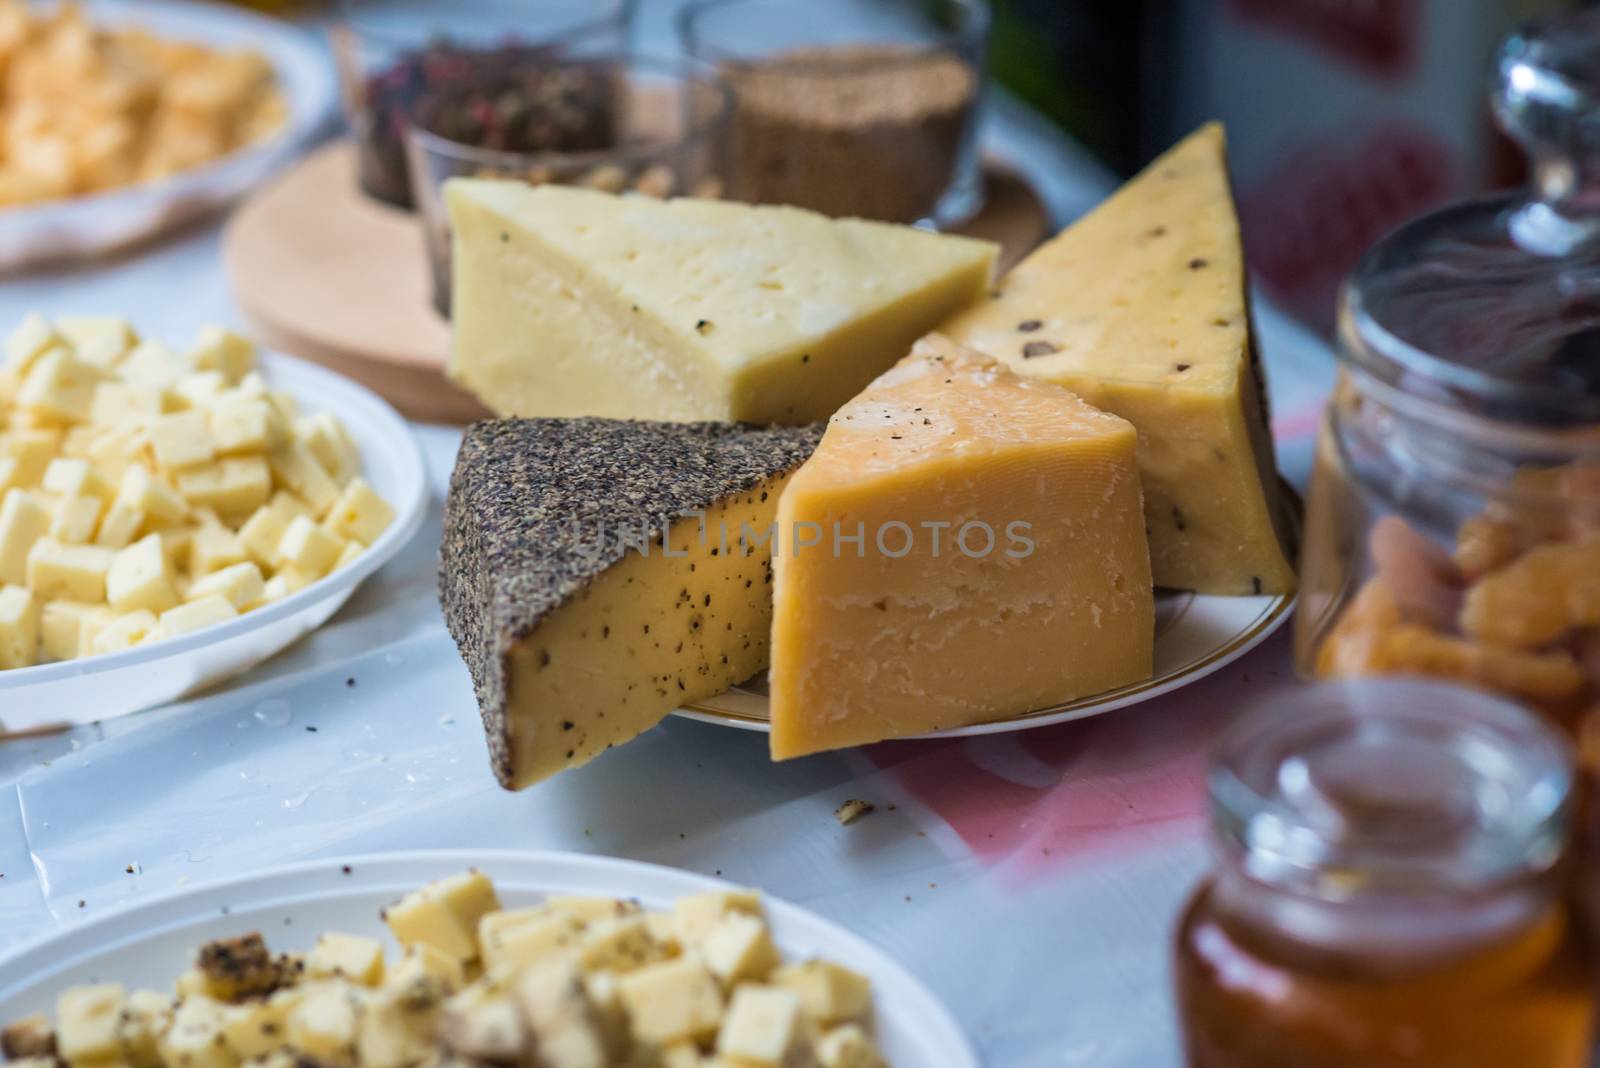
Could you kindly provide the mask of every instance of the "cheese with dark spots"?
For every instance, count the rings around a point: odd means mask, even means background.
[[[484,422],[469,429],[457,460],[446,507],[439,586],[446,621],[474,680],[496,774],[507,788],[521,789],[633,738],[682,705],[714,696],[766,667],[771,619],[771,529],[782,484],[814,449],[821,427],[759,428],[743,425],[540,419]]]
[[[1219,594],[1286,593],[1296,582],[1270,435],[1265,389],[1250,322],[1246,276],[1220,126],[1208,125],[1173,149],[1090,214],[1025,260],[1001,280],[995,298],[951,319],[941,331],[1008,363],[1016,372],[1064,385],[1098,407],[1136,425],[1155,583]]]

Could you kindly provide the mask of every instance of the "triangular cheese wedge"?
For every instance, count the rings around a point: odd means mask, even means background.
[[[763,429],[727,424],[677,424],[583,419],[486,421],[469,429],[457,459],[446,506],[439,595],[446,621],[474,680],[496,773],[507,788],[523,788],[638,735],[684,704],[716,695],[766,666],[771,615],[771,526],[783,480],[812,452],[820,427]]]
[[[1053,384],[1015,375],[990,357],[931,338],[835,415],[813,457],[790,479],[779,506],[771,673],[771,753],[777,759],[1002,718],[1145,680],[1152,672],[1154,609],[1133,426]]]
[[[795,208],[685,199],[671,200],[493,180],[454,180],[447,191],[454,241],[453,351],[448,374],[501,415],[733,420],[796,425],[827,418],[916,339],[986,291],[997,250],[987,242],[854,219],[835,220]]]
[[[1124,417],[1137,426],[1153,568],[1157,585],[1227,594],[1282,593],[1296,588],[1269,428],[1265,389],[1251,329],[1245,268],[1227,170],[1223,129],[1208,125],[1160,158],[1093,212],[1021,263],[1001,281],[996,296],[945,324],[943,332],[1003,360],[1019,373],[1065,385],[1096,406]]]

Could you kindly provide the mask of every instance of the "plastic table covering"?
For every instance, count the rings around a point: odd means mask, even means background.
[[[1285,632],[1209,679],[1162,699],[1076,724],[967,740],[895,743],[773,766],[762,735],[675,719],[584,767],[519,795],[503,792],[492,779],[468,677],[443,626],[433,592],[440,510],[459,430],[418,425],[434,484],[433,508],[421,534],[323,629],[225,688],[176,706],[47,738],[0,745],[0,951],[85,917],[169,889],[289,861],[358,852],[440,847],[551,848],[619,855],[717,874],[810,907],[886,947],[945,1000],[995,1068],[1089,1065],[1146,1068],[1179,1062],[1166,965],[1171,922],[1207,861],[1202,828],[1204,755],[1228,715],[1293,678]],[[0,325],[32,312],[127,312],[148,335],[184,340],[205,322],[239,323],[218,256],[217,219],[111,262],[0,281]],[[1266,307],[1259,312],[1284,474],[1303,486],[1319,409],[1334,376],[1326,347]],[[989,146],[1032,176],[1064,222],[1110,188],[1109,176],[1027,113],[1001,100],[987,131]],[[874,814],[841,828],[832,811],[849,797],[876,803]]]

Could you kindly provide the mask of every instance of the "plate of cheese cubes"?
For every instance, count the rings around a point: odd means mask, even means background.
[[[180,892],[77,925],[0,960],[0,1050],[15,1068],[52,1068],[115,1064],[136,1068],[413,1068],[494,1064],[570,1068],[975,1068],[980,1062],[949,1012],[900,966],[862,939],[802,909],[704,876],[624,860],[560,853],[470,853],[447,851],[319,861]]]
[[[408,426],[386,403],[358,385],[294,358],[258,353],[252,342],[224,328],[205,327],[186,348],[139,336],[127,321],[113,316],[29,317],[7,336],[0,368],[0,724],[11,731],[104,718],[168,702],[252,666],[326,620],[364,579],[408,541],[421,521],[427,492],[422,457]]]

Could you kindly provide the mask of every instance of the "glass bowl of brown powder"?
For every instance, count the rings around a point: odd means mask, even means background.
[[[986,0],[697,0],[681,12],[678,29],[687,53],[719,70],[735,93],[737,104],[730,141],[728,195],[746,202],[791,204],[829,214],[947,227],[969,219],[982,205],[977,136],[990,17]]]

